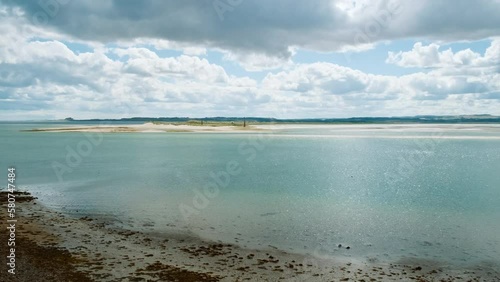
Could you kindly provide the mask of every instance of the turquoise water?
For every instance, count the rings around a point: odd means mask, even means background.
[[[500,126],[487,126],[477,129],[460,126],[448,128],[422,127],[409,128],[391,127],[322,126],[311,129],[301,127],[257,134],[155,133],[134,134],[128,133],[71,133],[23,132],[19,130],[60,125],[37,123],[1,123],[0,128],[1,165],[4,169],[12,165],[18,170],[17,183],[24,189],[31,191],[49,206],[72,215],[92,214],[109,218],[110,222],[127,228],[158,232],[181,232],[249,247],[264,248],[272,246],[289,251],[364,260],[393,261],[406,257],[433,259],[456,265],[500,262]],[[219,183],[210,175],[219,175]],[[337,248],[338,243],[351,249]]]

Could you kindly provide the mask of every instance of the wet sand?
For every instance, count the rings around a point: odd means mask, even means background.
[[[330,258],[317,258],[310,256],[283,252],[272,247],[261,250],[245,249],[235,245],[206,241],[196,237],[183,234],[161,234],[148,231],[147,227],[141,232],[112,228],[114,225],[104,219],[88,217],[72,217],[49,209],[28,195],[17,197],[16,208],[18,223],[16,242],[19,242],[16,251],[18,255],[15,276],[7,273],[6,264],[1,265],[0,281],[255,281],[464,281],[500,281],[500,272],[492,266],[484,265],[472,267],[468,269],[455,269],[433,261],[427,261],[411,258],[390,264]],[[7,253],[6,244],[2,243],[0,251],[2,256]],[[0,197],[5,210],[6,197],[3,191]],[[0,238],[4,243],[7,239],[7,232],[3,231]],[[2,220],[1,230],[6,230],[5,220]]]

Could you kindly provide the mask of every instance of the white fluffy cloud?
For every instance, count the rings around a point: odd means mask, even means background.
[[[97,48],[90,52],[75,53],[62,42],[56,40],[40,42],[27,38],[23,44],[0,49],[0,98],[3,104],[2,109],[37,117],[48,116],[60,118],[66,116],[87,117],[160,116],[186,116],[237,115],[287,117],[315,117],[426,114],[467,112],[471,113],[486,112],[495,114],[498,110],[499,74],[487,66],[480,68],[481,77],[466,69],[462,72],[449,72],[450,68],[456,60],[445,60],[446,56],[442,55],[431,64],[442,66],[427,73],[422,72],[401,76],[375,75],[331,63],[291,64],[280,71],[266,75],[260,82],[248,77],[238,77],[227,73],[222,66],[210,62],[205,58],[183,55],[171,57],[161,57],[151,49],[140,47]],[[486,54],[474,56],[474,60],[479,62],[493,58],[498,41],[493,41]]]
[[[202,31],[220,28],[219,19],[211,26],[204,22],[206,15],[200,15],[200,22],[189,22],[187,15],[177,17],[185,36],[160,30],[145,32],[141,24],[127,29],[115,30],[117,22],[126,25],[144,19],[141,12],[122,7],[128,16],[110,16],[109,22],[103,20],[111,2],[100,2],[91,7],[86,3],[72,2],[45,26],[29,25],[30,4],[20,3],[21,8],[0,8],[0,29],[5,31],[0,38],[0,119],[47,118],[62,118],[68,116],[79,118],[99,118],[139,116],[221,116],[328,117],[482,113],[500,114],[500,39],[494,39],[483,55],[467,49],[454,52],[440,49],[438,44],[415,44],[412,50],[390,53],[386,62],[403,67],[419,67],[427,70],[401,76],[372,74],[330,62],[299,64],[293,62],[293,54],[298,49],[330,51],[345,48],[360,48],[390,38],[396,38],[409,27],[384,23],[380,7],[387,7],[386,1],[380,1],[378,6],[366,1],[321,1],[316,8],[303,1],[296,8],[307,14],[295,14],[296,18],[318,15],[298,22],[284,17],[286,11],[278,11],[275,2],[264,7],[257,26],[250,26],[248,19],[230,20],[246,12],[237,8],[226,17],[225,23],[237,25],[208,32],[199,38],[184,31],[203,25]],[[271,70],[268,74],[253,76],[233,72],[223,66],[228,61],[238,62],[247,71]],[[410,13],[406,18],[415,35],[423,31],[423,25],[406,8],[398,14]],[[495,33],[495,19],[489,19],[475,30],[485,37]],[[465,28],[448,37],[438,32],[430,32],[428,37],[473,38],[472,30]],[[75,27],[85,15],[84,10],[99,18],[90,26]],[[174,5],[196,15],[197,3],[189,1]],[[416,5],[415,10],[424,11],[429,3],[425,1]],[[209,52],[218,52],[221,58],[214,61]],[[154,14],[150,27],[159,21],[159,15]],[[146,1],[153,8],[164,2]],[[254,8],[263,3],[257,2],[244,4]],[[76,15],[74,11],[76,7],[86,8]],[[84,45],[83,50],[78,51],[74,44]],[[338,17],[330,18],[332,9]],[[373,20],[362,22],[367,16]],[[390,19],[398,22],[399,16]],[[485,8],[489,5],[479,1]]]
[[[433,43],[425,46],[420,42],[415,43],[412,50],[405,52],[401,51],[396,53],[390,51],[386,62],[389,63],[404,67],[440,68],[465,67],[477,67],[498,66],[500,63],[500,39],[495,39],[487,49],[484,55],[474,52],[469,49],[461,50],[455,53],[450,49],[440,51],[440,45]]]
[[[225,52],[224,59],[230,61],[236,62],[240,64],[246,71],[256,72],[260,71],[277,69],[282,68],[292,63],[291,58],[285,57],[269,56],[265,54],[259,53]]]
[[[362,93],[366,92],[375,76],[369,75],[356,70],[329,63],[315,63],[313,64],[298,65],[287,71],[283,71],[276,74],[271,74],[267,75],[263,82],[264,87],[277,90],[333,95],[340,95],[352,93]]]
[[[146,76],[153,76],[159,78],[175,78],[190,79],[196,81],[203,81],[209,83],[227,83],[229,78],[224,69],[217,65],[211,64],[205,59],[193,56],[182,55],[178,57],[161,58],[154,52],[145,48],[130,48],[126,49],[115,49],[111,51],[122,57],[127,57],[124,67],[124,71],[128,73],[134,73]]]
[[[438,44],[431,44],[427,46],[417,43],[411,52],[389,53],[387,61],[403,66],[434,68],[427,72],[419,72],[398,77],[368,74],[360,71],[330,63],[301,64],[275,74],[268,74],[263,81],[263,87],[279,91],[302,93],[303,96],[332,95],[340,96],[347,101],[355,101],[360,102],[374,100],[382,100],[395,104],[399,101],[412,102],[410,101],[439,100],[444,101],[455,95],[478,99],[485,98],[492,98],[499,90],[500,85],[498,81],[500,66],[498,59],[498,52],[499,40],[493,40],[490,46],[483,55],[472,52],[467,49],[454,53],[449,50],[440,52]],[[459,66],[468,66],[468,68],[456,68]]]

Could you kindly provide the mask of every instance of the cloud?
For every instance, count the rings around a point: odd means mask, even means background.
[[[231,52],[225,52],[224,59],[225,60],[236,62],[240,64],[245,70],[252,72],[257,72],[266,70],[270,70],[282,68],[292,63],[291,59],[288,57],[274,57],[259,53]]]
[[[264,88],[280,91],[290,91],[302,93],[302,96],[317,96],[321,97],[332,96],[337,96],[347,100],[357,99],[361,101],[378,100],[389,100],[396,99],[399,94],[407,93],[400,88],[397,77],[368,74],[360,71],[330,63],[320,62],[322,63],[302,64],[295,65],[287,70],[274,74],[268,74],[264,79],[262,84]]]
[[[126,62],[123,67],[126,72],[146,76],[164,77],[189,79],[214,83],[225,83],[230,79],[223,68],[214,64],[210,64],[207,60],[194,56],[183,55],[176,57],[161,58],[154,52],[146,48],[131,48],[123,49],[119,48],[112,51],[120,57],[127,56]]]
[[[424,67],[434,67],[429,72],[419,72],[400,76],[374,75],[331,63],[298,64],[275,74],[268,74],[264,79],[262,84],[264,88],[287,92],[298,92],[305,96],[316,96],[335,95],[351,101],[390,100],[406,99],[421,100],[445,100],[454,95],[477,94],[476,98],[489,97],[495,97],[492,93],[496,93],[500,87],[498,65],[498,40],[493,40],[483,56],[467,49],[454,53],[449,50],[440,53],[437,43],[427,46],[417,43],[412,51],[408,52],[390,53],[387,61],[396,63],[401,66]],[[457,66],[469,66],[469,68],[457,68]]]
[[[451,96],[469,94],[474,95],[475,99],[479,99],[495,97],[500,85],[498,82],[500,70],[500,39],[494,39],[483,55],[467,49],[454,52],[450,49],[440,51],[440,45],[433,43],[425,46],[420,42],[416,42],[411,51],[389,52],[386,63],[395,64],[402,67],[415,67],[431,69],[428,73],[419,72],[401,77],[401,79],[408,87],[414,91],[413,98],[423,100],[436,100],[445,99]]]
[[[0,97],[4,110],[15,111],[21,116],[56,117],[74,116],[80,118],[139,116],[187,116],[233,115],[285,117],[315,117],[419,114],[454,113],[459,109],[469,112],[481,110],[492,113],[498,110],[499,72],[484,73],[479,76],[466,70],[456,73],[447,73],[449,68],[439,68],[426,73],[422,72],[401,76],[376,75],[331,63],[290,64],[276,73],[269,73],[260,81],[247,77],[228,74],[222,66],[212,63],[206,58],[183,55],[162,58],[156,50],[142,47],[93,48],[91,52],[75,53],[64,43],[56,40],[40,42],[27,38],[22,42],[18,40],[16,47],[8,46],[0,51]],[[495,54],[488,48],[487,54]]]
[[[251,109],[269,101],[271,96],[257,91],[257,82],[248,77],[228,75],[222,67],[197,56],[180,55],[171,57],[160,57],[154,50],[141,47],[115,48],[88,47],[92,51],[77,53],[71,50],[66,43],[56,40],[40,41],[31,34],[26,34],[13,41],[6,42],[0,50],[0,98],[3,110],[17,112],[16,116],[45,118],[49,116],[58,118],[66,116],[94,117],[153,116],[176,116],[212,114],[234,114],[234,109],[238,108],[237,112],[243,112],[243,108]],[[14,117],[4,112],[0,117]],[[10,28],[11,33],[15,33],[15,29]],[[225,111],[219,110],[225,106]]]
[[[328,52],[342,50],[351,50],[356,47],[384,41],[412,37],[446,40],[472,40],[494,36],[500,34],[500,2],[496,0],[480,0],[476,1],[460,0],[451,2],[444,0],[425,0],[417,2],[406,0],[335,0],[301,1],[279,0],[272,1],[262,0],[244,1],[227,9],[222,20],[211,0],[164,1],[160,0],[128,1],[109,0],[95,1],[45,0],[47,1],[5,1],[7,7],[18,7],[22,16],[32,23],[38,23],[77,39],[103,42],[132,41],[138,38],[158,39],[195,46],[202,46],[230,51],[234,54],[262,54],[286,60],[292,56],[291,48],[300,48]],[[245,64],[247,56],[240,56]]]
[[[498,66],[500,63],[500,39],[495,39],[487,49],[484,56],[469,49],[461,50],[455,53],[450,49],[440,51],[440,45],[433,43],[425,46],[420,42],[415,43],[412,50],[406,52],[400,51],[396,53],[394,52],[389,52],[386,63],[395,64],[402,67],[442,68],[473,67],[479,67]]]
[[[67,1],[52,17],[35,2],[12,2],[0,8],[0,29],[5,31],[0,39],[0,118],[62,118],[68,116],[79,118],[105,118],[131,116],[225,116],[324,117],[469,113],[500,113],[500,40],[494,38],[483,55],[467,49],[456,51],[441,49],[440,43],[416,43],[412,50],[390,53],[386,62],[402,67],[426,68],[406,75],[376,75],[331,62],[295,63],[292,55],[299,49],[326,51],[351,49],[359,51],[367,46],[376,46],[376,42],[402,37],[405,33],[447,41],[454,36],[464,39],[476,37],[472,30],[476,29],[481,36],[490,36],[497,32],[486,12],[484,21],[448,34],[440,29],[454,29],[445,22],[432,29],[425,31],[413,13],[425,11],[428,1],[415,3],[411,9],[403,9],[392,16],[384,12],[391,1],[317,1],[316,6],[302,0],[293,7],[281,0],[271,2],[247,1],[227,12],[221,22],[209,1],[150,1],[141,2],[129,1],[97,1],[93,2]],[[49,16],[47,24],[34,26],[32,16],[41,11]],[[226,61],[237,62],[248,71],[261,73],[256,74],[233,69]],[[474,6],[492,6],[486,2],[478,1]],[[453,5],[445,16],[455,15]],[[457,1],[459,8],[464,9],[465,2]],[[432,10],[424,14],[433,19]],[[400,22],[403,14],[407,26]],[[164,19],[165,13],[173,16]]]

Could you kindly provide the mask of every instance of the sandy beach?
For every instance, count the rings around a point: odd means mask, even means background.
[[[258,132],[263,130],[262,128],[255,126],[249,126],[245,127],[241,126],[221,125],[214,126],[208,125],[204,125],[170,124],[166,124],[144,123],[145,124],[125,125],[110,125],[88,126],[82,126],[51,128],[39,128],[28,131],[41,132],[91,132],[114,133],[126,132],[147,133],[178,132],[193,132],[200,133],[204,132],[225,133],[232,132],[230,133]]]
[[[6,272],[6,264],[2,264],[0,281],[500,281],[500,273],[491,266],[483,265],[468,269],[454,269],[434,261],[425,261],[411,258],[392,264],[371,263],[331,258],[324,258],[284,252],[272,247],[260,250],[245,249],[235,245],[207,241],[185,234],[160,234],[149,231],[147,227],[140,231],[134,231],[112,228],[108,220],[86,216],[78,217],[71,217],[48,208],[28,194],[17,194],[17,216],[18,220],[17,239],[17,263],[15,276]],[[1,244],[1,254],[7,253],[6,244]],[[7,241],[7,232],[1,232],[2,241]],[[2,220],[2,230],[5,230],[5,224]],[[7,195],[2,191],[2,200]]]
[[[113,124],[104,124],[92,126],[74,126],[42,128],[35,128],[24,131],[33,132],[89,132],[112,133],[179,133],[183,132],[190,133],[247,133],[270,132],[277,134],[289,130],[305,130],[310,129],[323,130],[332,134],[339,138],[364,137],[368,138],[373,136],[358,134],[364,132],[387,132],[400,133],[396,136],[388,136],[385,138],[404,138],[404,134],[409,132],[434,133],[433,137],[446,138],[446,133],[453,132],[461,132],[465,133],[476,132],[500,132],[500,126],[495,124],[313,124],[272,124],[262,123],[249,125],[245,127],[237,125],[214,124],[212,125],[177,124],[173,123],[153,123],[149,122],[142,124],[121,125]],[[450,136],[450,138],[472,138],[467,136]],[[498,136],[491,136],[487,139],[498,139]],[[355,135],[345,134],[350,132],[357,134]],[[408,138],[418,138],[418,136],[411,136]],[[420,138],[427,138],[425,135]]]

